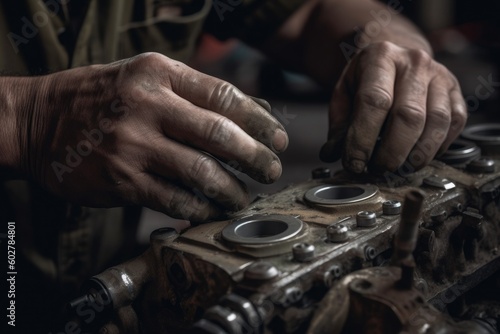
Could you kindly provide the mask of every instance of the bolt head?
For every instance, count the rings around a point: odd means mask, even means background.
[[[376,215],[374,212],[370,211],[361,211],[357,213],[356,218],[357,226],[360,227],[370,227],[375,225],[376,223]]]
[[[383,201],[382,207],[384,216],[385,215],[399,215],[401,212],[402,206],[400,201],[394,200],[388,200],[384,202]]]
[[[314,256],[315,249],[314,245],[313,245],[306,243],[297,243],[292,246],[293,259],[299,262],[306,262],[311,260]]]
[[[346,241],[349,239],[348,230],[347,226],[346,226],[342,224],[334,224],[336,225],[331,225],[327,226],[326,231],[327,237],[327,241],[333,243],[341,243]]]
[[[248,267],[244,273],[244,278],[251,280],[266,280],[271,279],[278,276],[279,272],[277,268],[271,264],[267,262],[261,261],[263,262],[256,262],[252,264]]]
[[[312,171],[312,179],[323,179],[330,178],[331,176],[331,171],[329,168],[325,167],[320,167],[313,170]]]
[[[477,159],[470,162],[467,166],[467,170],[468,170],[475,173],[491,173],[495,171],[495,164],[494,160],[486,157],[482,157]]]
[[[376,256],[376,252],[375,248],[371,247],[372,246],[367,246],[366,248],[365,246],[364,252],[366,260],[370,261],[374,259]]]

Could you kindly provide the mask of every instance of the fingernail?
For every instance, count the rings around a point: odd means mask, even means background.
[[[286,133],[282,130],[281,129],[277,129],[274,134],[273,140],[272,143],[273,147],[277,152],[281,152],[285,150],[287,148],[288,142],[288,137]]]
[[[348,169],[353,172],[356,173],[360,173],[364,172],[365,168],[366,165],[364,161],[357,159],[353,159],[348,161]]]
[[[251,99],[262,107],[267,111],[268,111],[270,114],[272,110],[270,105],[266,100],[251,96],[249,96]]]
[[[281,164],[277,161],[276,160],[272,162],[268,173],[268,179],[270,182],[274,182],[275,181],[281,176],[282,170]]]

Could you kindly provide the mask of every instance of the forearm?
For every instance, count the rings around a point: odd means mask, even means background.
[[[398,13],[402,8],[403,4],[399,3],[393,8],[372,0],[313,0],[308,2],[291,17],[262,47],[267,54],[292,68],[306,73],[325,86],[330,87],[334,85],[346,63],[356,52],[373,43],[388,41],[403,47],[421,49],[433,53],[428,43],[415,26]]]

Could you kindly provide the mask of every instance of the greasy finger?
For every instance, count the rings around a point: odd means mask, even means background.
[[[166,138],[157,138],[151,147],[151,152],[145,156],[149,157],[146,166],[146,171],[176,182],[182,184],[193,192],[197,192],[208,200],[223,208],[236,211],[244,208],[250,202],[245,188],[240,181],[224,168],[212,157],[197,150]]]
[[[439,151],[440,154],[446,151],[453,141],[457,138],[464,128],[468,117],[466,104],[459,86],[457,82],[452,88],[449,93],[451,110],[451,121],[449,129],[447,136],[442,145]]]
[[[432,160],[447,137],[451,119],[451,107],[449,93],[446,83],[440,78],[436,77],[430,82],[427,99],[425,127],[420,137],[412,150],[408,156],[408,162],[417,170],[425,166]]]
[[[347,134],[343,159],[343,163],[345,168],[353,172],[359,173],[363,172],[367,163],[371,158],[375,145],[393,101],[394,83],[396,75],[396,69],[393,61],[388,61],[384,58],[374,58],[371,56],[360,66],[357,80],[357,88],[354,99],[354,109],[350,127]]]
[[[202,108],[213,111],[230,119],[233,121],[251,136],[276,152],[281,152],[285,150],[288,144],[288,137],[282,125],[272,116],[268,110],[267,105],[263,107],[261,103],[256,102],[229,83],[194,70],[179,62],[179,66],[174,68],[170,79],[173,91],[186,100]]]
[[[385,170],[394,171],[402,165],[424,130],[426,118],[426,108],[429,78],[427,78],[428,72],[422,69],[423,66],[427,66],[430,61],[430,57],[428,62],[419,66],[406,67],[398,73],[396,80],[394,92],[394,102],[392,106],[386,127],[382,136],[380,145],[374,160],[376,166]]]
[[[341,157],[345,142],[345,138],[349,124],[351,111],[352,111],[351,97],[347,86],[346,77],[350,75],[349,71],[353,70],[349,67],[346,69],[335,87],[330,104],[329,109],[328,137],[327,142],[322,147],[320,153],[320,159],[325,162],[333,162],[339,160]]]
[[[215,205],[204,197],[180,186],[175,185],[162,178],[162,177],[146,173],[142,173],[137,182],[144,186],[142,190],[143,194],[143,201],[142,205],[176,218],[197,222],[205,221],[218,216],[223,212]]]
[[[173,96],[170,98],[175,101],[175,107],[178,111],[174,127],[171,122],[172,118],[166,113],[165,125],[163,131],[169,137],[178,141],[207,152],[224,161],[239,165],[238,168],[256,180],[263,183],[270,183],[275,181],[280,177],[282,170],[279,158],[268,148],[260,142],[252,138],[235,123],[229,119],[214,112],[200,108],[181,98]]]

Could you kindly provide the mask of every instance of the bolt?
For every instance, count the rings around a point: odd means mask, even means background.
[[[337,224],[335,225],[331,225],[327,226],[326,231],[327,237],[327,241],[333,243],[341,243],[346,241],[349,239],[347,226],[346,226],[342,224]]]
[[[323,179],[330,178],[331,176],[331,172],[329,168],[325,167],[320,167],[313,170],[312,171],[312,179]]]
[[[342,267],[338,264],[334,264],[330,267],[319,276],[319,278],[323,283],[326,287],[330,288],[333,284],[335,280],[341,277],[343,273]]]
[[[334,278],[339,278],[342,274],[342,268],[338,265],[334,264],[336,265],[332,265],[328,271],[330,273],[331,273]]]
[[[261,261],[263,262],[256,262],[252,264],[248,267],[244,273],[244,278],[251,280],[266,280],[271,279],[277,276],[279,272],[276,267],[267,262]]]
[[[480,158],[472,161],[467,165],[467,170],[471,172],[478,173],[491,173],[495,171],[495,164],[494,160],[489,158],[483,157]]]
[[[360,227],[370,227],[376,224],[376,215],[374,212],[368,211],[361,211],[357,213],[356,218],[357,226]]]
[[[372,261],[375,257],[376,256],[376,252],[375,248],[374,248],[370,246],[366,246],[364,250],[365,257],[367,261]]]
[[[400,201],[394,200],[388,200],[384,202],[383,203],[382,207],[383,211],[383,214],[386,215],[398,215],[402,212],[401,211],[402,206]]]
[[[448,214],[446,210],[441,208],[437,208],[431,212],[430,216],[433,222],[437,223],[441,223],[445,221],[448,216]]]
[[[295,303],[299,301],[303,296],[303,291],[298,287],[290,287],[285,289],[283,293],[284,297],[281,301],[282,305],[285,307],[289,307],[290,305]]]
[[[314,256],[315,246],[307,243],[297,243],[292,246],[293,259],[299,262],[306,262],[311,260]]]
[[[461,203],[457,202],[458,203],[453,204],[452,208],[457,212],[461,213],[463,210],[463,205]]]

